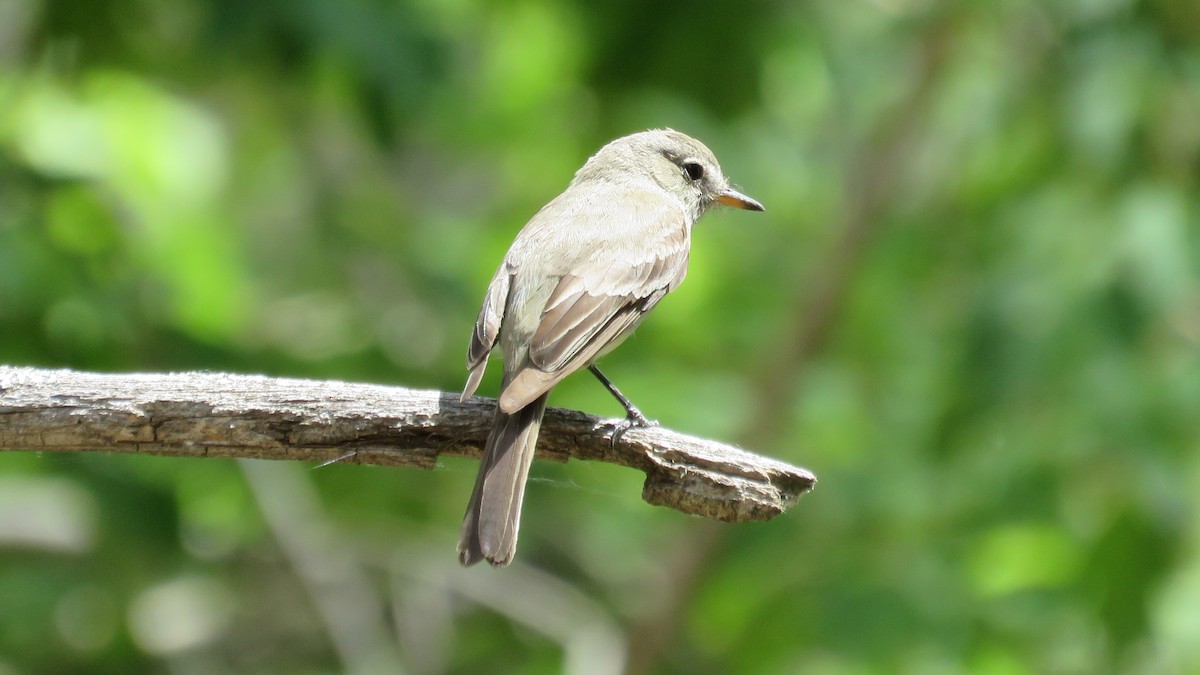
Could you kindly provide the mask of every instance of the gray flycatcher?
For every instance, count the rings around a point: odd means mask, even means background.
[[[515,553],[524,490],[549,392],[564,377],[586,366],[626,408],[628,418],[613,433],[613,444],[628,427],[651,424],[593,364],[632,333],[647,313],[685,278],[693,224],[715,203],[755,211],[765,210],[759,202],[731,188],[712,152],[702,142],[668,128],[638,133],[610,141],[584,164],[565,191],[542,208],[518,234],[489,286],[469,345],[467,363],[470,372],[461,400],[475,393],[497,339],[505,362],[498,405],[458,541],[459,560],[465,567],[486,559],[494,566],[508,565]]]

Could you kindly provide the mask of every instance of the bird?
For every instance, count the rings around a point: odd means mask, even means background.
[[[460,401],[465,401],[477,390],[492,352],[498,348],[504,362],[500,393],[478,474],[463,520],[457,548],[461,565],[469,566],[484,560],[497,567],[509,564],[515,556],[525,485],[550,390],[565,377],[586,367],[626,409],[626,419],[612,431],[613,445],[627,428],[653,425],[594,364],[631,334],[650,310],[683,281],[688,269],[692,225],[716,204],[752,211],[765,211],[763,204],[731,187],[712,152],[701,141],[671,129],[653,129],[613,139],[585,162],[564,191],[539,210],[519,232],[489,284],[469,342],[467,360],[469,374]]]

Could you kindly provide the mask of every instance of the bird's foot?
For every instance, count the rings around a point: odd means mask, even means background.
[[[627,416],[622,420],[614,424],[610,437],[610,447],[614,449],[622,436],[631,428],[648,428],[658,426],[658,422],[647,418],[640,410],[630,405],[627,410]]]

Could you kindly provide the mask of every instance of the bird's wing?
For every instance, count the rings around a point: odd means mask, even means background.
[[[465,400],[475,392],[485,371],[489,354],[496,342],[499,333],[511,281],[511,273],[507,263],[502,263],[492,280],[487,291],[468,347],[467,364],[470,373],[460,400]]]
[[[512,379],[501,394],[500,407],[506,411],[518,410],[548,390],[564,377],[587,364],[626,336],[666,293],[678,286],[686,274],[689,249],[689,232],[680,211],[663,208],[662,217],[677,220],[677,226],[648,228],[656,237],[635,247],[599,249],[600,253],[561,278],[550,297],[531,341],[526,364]]]

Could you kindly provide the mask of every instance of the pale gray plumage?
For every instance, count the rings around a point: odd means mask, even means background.
[[[468,348],[469,377],[461,399],[475,393],[497,339],[504,359],[504,373],[496,415],[457,546],[464,566],[486,559],[496,566],[508,564],[515,552],[524,488],[549,390],[567,375],[584,367],[620,344],[664,295],[678,286],[686,276],[692,225],[714,202],[751,210],[762,210],[761,204],[731,188],[712,153],[701,142],[670,129],[645,131],[611,141],[585,163],[564,192],[543,207],[518,234],[489,286]]]

